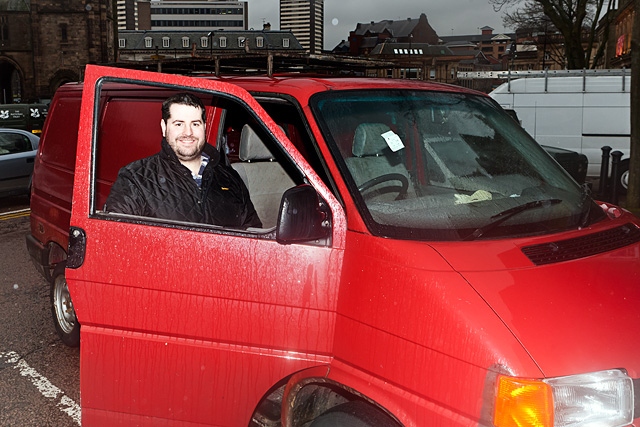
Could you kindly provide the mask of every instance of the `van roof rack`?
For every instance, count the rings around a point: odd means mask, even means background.
[[[571,76],[575,77],[582,76],[631,76],[631,69],[622,68],[620,69],[592,69],[570,70],[538,70],[516,71],[509,70],[505,71],[499,71],[457,72],[457,79],[510,79],[514,78],[543,77],[566,77]]]
[[[587,77],[604,76],[621,76],[621,89],[623,93],[629,90],[626,86],[626,77],[631,77],[631,69],[622,68],[620,69],[593,69],[571,70],[549,70],[507,71],[485,72],[458,72],[458,79],[506,79],[509,93],[511,90],[511,80],[525,78],[545,78],[544,91],[546,92],[548,88],[548,78],[553,77],[582,77],[582,91],[586,93],[587,87]]]

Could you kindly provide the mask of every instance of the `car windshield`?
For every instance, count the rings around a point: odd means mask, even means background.
[[[356,91],[331,91],[314,96],[311,105],[355,200],[370,230],[375,234],[406,239],[449,240],[499,238],[549,233],[577,227],[600,217],[596,209],[590,209],[593,202],[559,165],[510,117],[492,101],[484,96],[444,92],[396,90],[360,90]]]

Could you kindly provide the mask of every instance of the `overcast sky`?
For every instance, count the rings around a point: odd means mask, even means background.
[[[355,30],[356,23],[376,22],[387,19],[392,20],[400,20],[410,18],[418,19],[421,13],[425,13],[431,26],[439,36],[478,34],[481,27],[488,26],[494,28],[494,33],[505,32],[502,22],[501,13],[494,12],[491,4],[486,0],[324,0],[325,26],[325,38],[324,45],[325,49],[331,50],[342,40],[348,39],[349,31]],[[249,0],[249,28],[261,29],[264,21],[271,23],[273,29],[280,29],[279,16],[279,0]]]

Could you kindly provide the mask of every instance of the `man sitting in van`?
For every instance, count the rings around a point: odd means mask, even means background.
[[[204,103],[197,97],[188,93],[179,93],[163,101],[161,127],[163,136],[160,153],[132,162],[120,170],[105,204],[105,210],[110,212],[181,221],[217,225],[235,228],[261,227],[261,222],[250,199],[247,188],[236,172],[222,161],[219,151],[205,141],[206,120]]]

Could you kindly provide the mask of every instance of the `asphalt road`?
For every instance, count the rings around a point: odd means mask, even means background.
[[[0,199],[0,427],[68,427],[80,425],[79,360],[79,348],[67,348],[58,338],[54,328],[49,305],[49,288],[47,282],[37,272],[31,263],[25,245],[25,236],[29,229],[28,200],[24,198]]]

